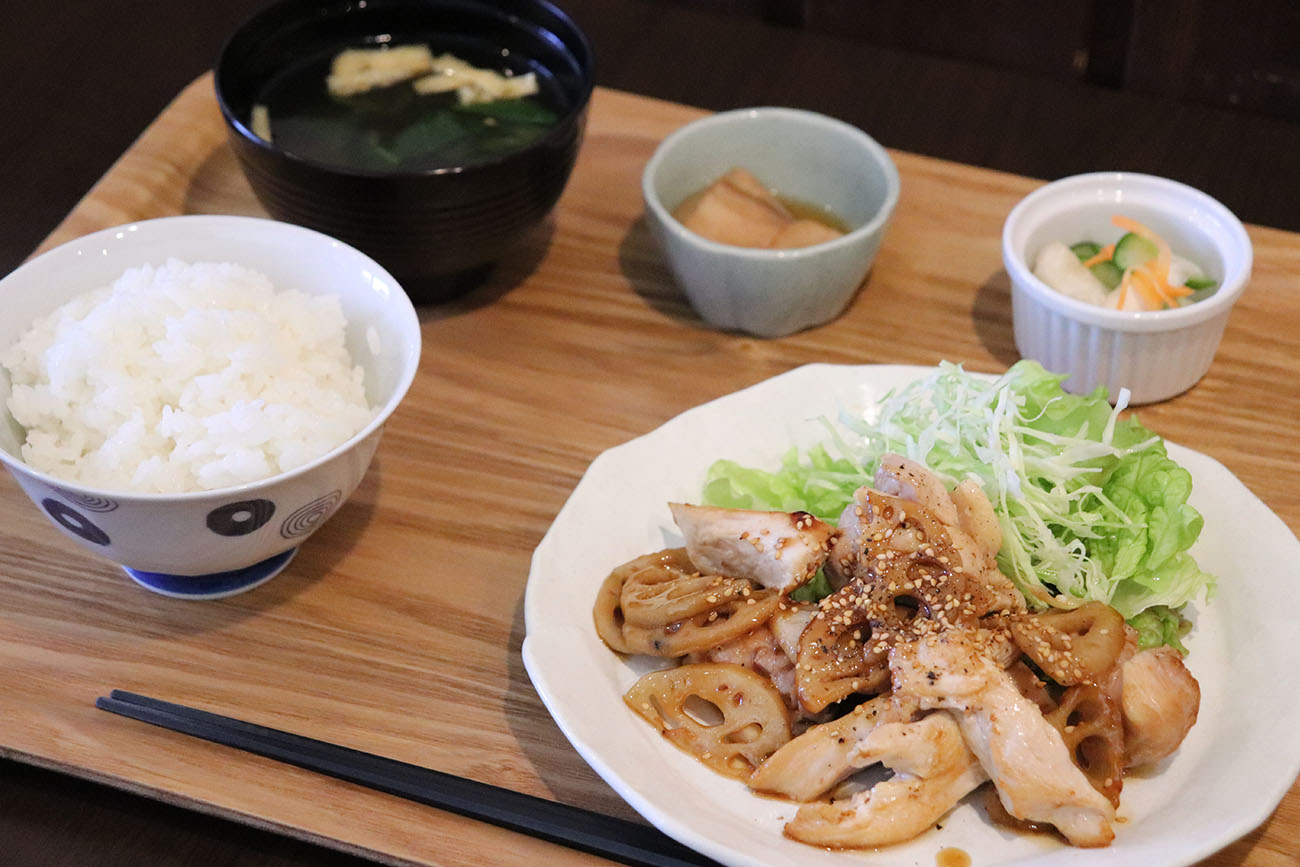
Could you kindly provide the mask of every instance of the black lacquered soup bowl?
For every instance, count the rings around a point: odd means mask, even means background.
[[[216,64],[216,91],[233,149],[259,201],[273,217],[319,230],[363,250],[389,269],[418,304],[445,300],[474,287],[529,229],[543,220],[565,188],[581,142],[593,81],[591,49],[583,33],[565,13],[544,0],[282,0],[253,16],[228,40]],[[530,145],[491,160],[415,171],[364,171],[332,165],[283,149],[253,133],[250,114],[267,82],[290,67],[327,52],[403,38],[402,34],[432,32],[475,38],[529,59],[549,72],[563,97],[564,109],[557,123]]]

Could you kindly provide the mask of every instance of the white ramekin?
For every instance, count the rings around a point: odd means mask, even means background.
[[[1053,372],[1070,374],[1063,386],[1073,393],[1088,393],[1100,384],[1108,387],[1113,401],[1121,388],[1129,388],[1133,405],[1169,399],[1195,385],[1210,367],[1232,307],[1250,278],[1253,256],[1251,241],[1241,223],[1222,203],[1191,187],[1165,178],[1129,172],[1100,172],[1067,177],[1041,187],[1017,204],[1004,223],[1002,242],[1003,261],[1010,277],[1015,341],[1022,356],[1036,360]],[[1033,275],[1031,266],[1040,249],[1053,239],[1070,244],[1086,239],[1106,243],[1122,234],[1110,221],[1118,213],[1145,224],[1168,241],[1173,251],[1194,261],[1220,285],[1211,297],[1182,308],[1148,312],[1123,312],[1095,306],[1057,292]]]

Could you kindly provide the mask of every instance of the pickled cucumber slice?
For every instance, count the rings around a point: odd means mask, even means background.
[[[1113,261],[1106,260],[1092,265],[1089,270],[1108,290],[1114,290],[1119,286],[1122,280],[1123,272]]]
[[[1071,245],[1070,250],[1077,256],[1081,262],[1084,262],[1100,253],[1101,247],[1097,243],[1089,241],[1084,241]]]
[[[1122,271],[1137,267],[1156,258],[1158,254],[1158,249],[1156,243],[1129,231],[1116,244],[1112,260],[1115,265]]]

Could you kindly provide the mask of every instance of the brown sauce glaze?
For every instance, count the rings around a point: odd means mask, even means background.
[[[951,847],[947,847],[939,851],[936,855],[935,861],[936,867],[970,867],[972,861],[968,853],[959,848]]]

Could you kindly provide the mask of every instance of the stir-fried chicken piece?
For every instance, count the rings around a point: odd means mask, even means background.
[[[932,476],[908,473],[907,477],[923,482],[920,488],[897,481],[884,469],[884,463],[892,456],[886,456],[877,475],[876,487],[864,486],[856,490],[851,501],[842,512],[838,521],[839,534],[833,542],[827,563],[826,574],[834,588],[839,589],[855,578],[863,578],[872,561],[864,555],[873,547],[880,548],[882,543],[890,550],[907,554],[915,553],[920,544],[915,532],[904,527],[905,511],[892,510],[890,515],[880,514],[872,505],[872,494],[883,495],[890,500],[903,500],[920,504],[943,524],[945,517],[956,523],[956,510],[942,485]],[[938,504],[940,508],[936,511],[920,500],[923,495],[926,501]]]
[[[820,611],[801,637],[797,673],[800,702],[805,709],[815,713],[853,693],[873,694],[889,688],[888,648],[895,642],[936,634],[955,626],[975,630],[985,614],[1005,612],[1011,603],[1003,595],[1004,588],[1020,598],[995,568],[991,570],[1006,587],[992,587],[984,571],[969,570],[950,539],[961,531],[947,525],[922,504],[863,487],[855,492],[853,504],[844,512],[842,536],[831,554],[835,569],[849,578],[839,590],[819,602]],[[1008,666],[1018,654],[1006,640],[1000,641],[999,658]],[[939,484],[929,498],[946,495]],[[917,470],[910,478],[924,479]],[[949,512],[957,514],[949,499]]]
[[[976,481],[967,479],[956,486],[949,494],[957,511],[957,524],[976,545],[991,557],[995,557],[1003,542],[1003,532],[992,505],[984,491]]]
[[[925,506],[865,487],[858,489],[840,519],[840,534],[832,546],[826,570],[833,586],[842,588],[855,579],[872,586],[899,577],[899,588],[915,579],[897,573],[917,568],[936,576],[943,572],[943,589],[956,593],[962,612],[975,619],[991,613],[1024,611],[1024,598],[998,569],[991,556],[976,547],[960,529],[943,523]]]
[[[837,522],[838,533],[832,541],[824,571],[827,579],[833,589],[840,590],[856,576],[864,541],[864,534],[868,531],[870,521],[864,520],[862,502],[868,489],[864,487],[857,490],[852,501],[844,508]]]
[[[1174,752],[1197,719],[1200,699],[1199,684],[1185,666],[1180,654],[1171,647],[1163,646],[1138,652],[1122,665],[1122,708],[1124,724],[1126,765],[1132,767],[1160,760]]]
[[[1016,818],[1053,824],[1076,846],[1106,846],[1113,838],[1114,809],[1105,796],[1097,792],[1073,762],[1061,736],[1044,718],[1036,704],[1020,695],[1009,674],[981,654],[969,635],[955,629],[929,638],[895,645],[891,652],[890,664],[895,693],[917,697],[923,707],[954,709],[966,742],[997,787],[999,797],[1009,813]]]
[[[769,512],[669,503],[673,518],[683,534],[688,555],[699,570],[729,576],[744,576],[765,587],[788,593],[810,580],[825,561],[835,532],[834,528],[806,512]]]
[[[887,454],[882,456],[874,478],[875,488],[882,493],[917,503],[930,511],[941,522],[951,527],[958,525],[958,511],[942,481],[924,465],[896,454]]]
[[[861,761],[854,753],[878,726],[889,723],[910,721],[920,707],[914,700],[905,699],[897,700],[891,694],[884,694],[864,703],[842,718],[812,727],[785,745],[761,764],[749,781],[750,787],[756,790],[785,796],[800,801],[809,801],[828,791],[834,785],[858,770],[878,760]]]
[[[1002,542],[1002,533],[991,504],[980,486],[972,480],[963,481],[950,493],[935,474],[923,465],[897,455],[884,455],[874,478],[877,489],[887,493],[897,492],[901,498],[914,501],[928,509],[946,526],[952,543],[962,557],[962,564],[967,571],[982,578],[995,598],[994,604],[998,610],[1019,611],[1025,608],[1023,597],[1008,578],[997,568],[995,559]]]
[[[964,482],[950,494],[935,474],[918,463],[894,454],[883,456],[875,477],[875,488],[861,487],[839,518],[839,535],[832,545],[826,572],[833,587],[842,587],[854,578],[869,580],[880,551],[913,554],[925,546],[925,537],[906,525],[907,510],[887,509],[888,515],[872,507],[872,501],[914,503],[939,522],[958,561],[951,566],[975,579],[980,598],[977,602],[980,614],[997,611],[1018,612],[1025,610],[1024,599],[1009,579],[998,569],[995,558],[1003,537],[992,506],[976,482]]]
[[[788,836],[810,844],[833,847],[861,847],[887,845],[908,840],[928,829],[965,796],[988,777],[963,740],[959,726],[948,712],[937,712],[915,722],[888,722],[873,729],[852,751],[851,760],[862,767],[879,762],[895,772],[893,776],[843,801],[821,802],[803,805],[785,829]]]
[[[815,603],[808,602],[800,603],[785,599],[770,620],[768,624],[775,638],[792,662],[798,658],[800,636],[819,610]]]

